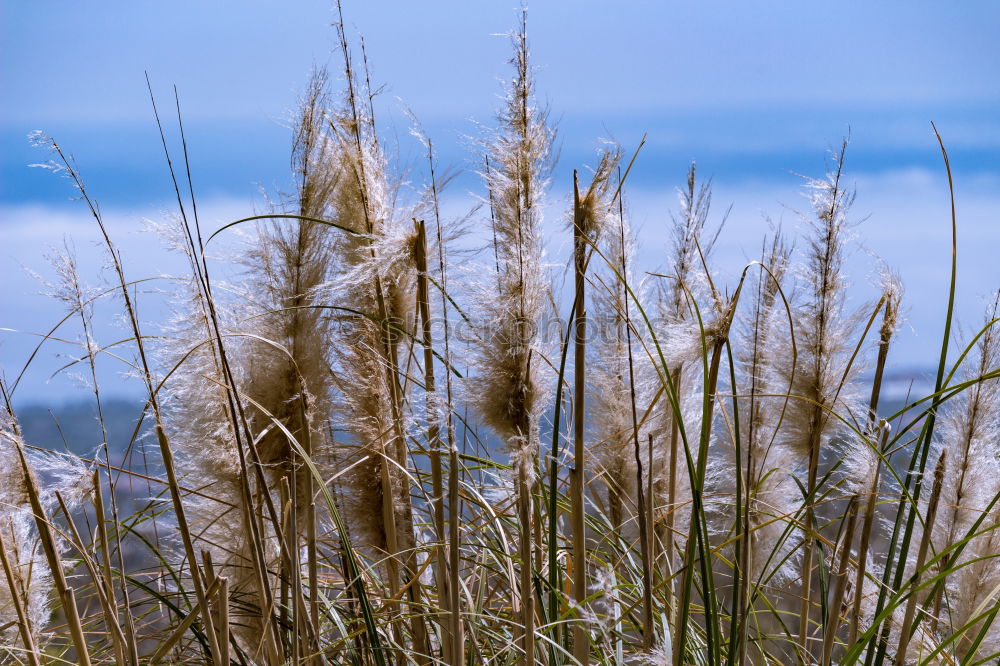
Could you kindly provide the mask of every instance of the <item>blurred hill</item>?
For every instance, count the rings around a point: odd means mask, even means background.
[[[16,410],[25,441],[31,445],[53,450],[63,451],[68,450],[82,457],[91,458],[102,442],[101,429],[96,406],[93,400],[80,400],[53,406],[40,404],[27,405]],[[112,459],[119,460],[138,431],[140,437],[149,431],[151,423],[148,419],[141,422],[143,403],[125,399],[109,399],[102,401],[103,416]]]
[[[79,400],[58,405],[28,404],[16,410],[25,439],[30,445],[61,451],[68,450],[82,457],[91,458],[101,443],[101,431],[96,407],[92,400]],[[933,369],[904,368],[887,372],[884,379],[880,408],[881,416],[886,417],[900,409],[908,402],[933,392]],[[119,460],[136,434],[143,408],[141,401],[117,398],[103,401],[103,412],[112,459]],[[551,437],[551,418],[542,420],[542,441],[549,441]],[[138,428],[138,438],[150,431],[151,421],[146,417]],[[867,377],[862,377],[862,385],[871,380]]]

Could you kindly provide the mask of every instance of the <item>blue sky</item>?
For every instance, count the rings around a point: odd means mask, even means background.
[[[1000,286],[1000,273],[989,249],[1000,242],[1000,9],[996,2],[882,2],[798,3],[545,1],[529,6],[529,30],[540,95],[559,127],[562,158],[554,180],[553,201],[564,201],[567,173],[592,160],[597,138],[614,137],[628,148],[650,135],[631,180],[630,203],[653,268],[662,249],[662,226],[690,160],[715,181],[717,207],[734,206],[717,258],[735,272],[766,229],[763,214],[795,224],[793,209],[804,207],[796,174],[821,175],[827,150],[850,130],[848,174],[858,189],[856,216],[864,245],[851,261],[857,283],[864,283],[875,253],[895,264],[910,285],[912,330],[900,341],[899,362],[920,366],[937,340],[947,257],[947,188],[930,121],[935,121],[947,142],[956,174],[961,230],[960,315],[971,324],[978,320],[982,296]],[[261,204],[260,192],[287,188],[289,135],[285,123],[313,64],[339,64],[330,2],[135,2],[67,3],[2,1],[0,52],[0,281],[0,327],[37,331],[59,318],[59,307],[37,298],[38,287],[22,268],[45,272],[44,248],[72,236],[84,267],[98,272],[101,257],[91,244],[93,229],[64,181],[26,165],[46,158],[27,143],[27,132],[41,128],[74,154],[90,188],[112,221],[135,273],[172,269],[152,239],[137,232],[141,218],[162,216],[172,197],[145,86],[144,71],[149,71],[161,108],[170,106],[173,83],[180,91],[197,193],[219,222]],[[384,131],[415,181],[424,178],[418,144],[409,138],[404,106],[415,113],[435,141],[442,162],[463,169],[474,165],[467,138],[491,120],[510,49],[502,34],[518,20],[514,2],[346,2],[345,17],[351,39],[363,33],[375,82],[388,85],[378,101]],[[20,399],[59,399],[72,395],[71,382],[45,379],[60,364],[49,358],[19,389]],[[9,377],[31,351],[27,336],[0,331],[0,363]],[[456,210],[478,184],[467,172],[449,195]]]

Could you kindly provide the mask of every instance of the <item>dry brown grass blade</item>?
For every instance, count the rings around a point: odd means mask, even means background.
[[[41,502],[40,496],[33,472],[28,463],[19,436],[13,441],[24,477],[25,485],[38,533],[55,586],[59,596],[79,662],[83,666],[91,666],[90,655],[74,593],[68,584],[52,529]],[[5,388],[2,389],[8,412],[12,413]]]
[[[99,569],[94,557],[86,548],[70,512],[60,492],[56,491],[56,497],[60,508],[66,521],[69,532],[69,540],[80,556],[81,560],[95,584],[95,591],[105,619],[105,626],[112,639],[118,663],[126,663],[127,638],[118,623],[117,604],[115,600],[109,601],[107,590],[113,590],[113,586],[106,583],[110,576],[110,567]]]
[[[835,591],[830,603],[829,617],[825,628],[823,648],[823,666],[829,666],[832,662],[832,656],[837,632],[841,624],[841,612],[844,602],[849,572],[851,550],[860,501],[860,496],[856,494],[851,499],[847,511],[848,518],[841,542],[841,556],[836,577]]]
[[[459,489],[461,471],[456,443],[454,420],[451,363],[450,328],[448,313],[448,277],[445,259],[445,241],[443,236],[438,197],[438,185],[432,144],[428,138],[427,144],[432,196],[435,215],[441,302],[441,316],[443,323],[447,444],[449,449],[448,486],[448,553],[445,559],[448,570],[448,581],[446,587],[448,598],[450,647],[449,652],[452,666],[460,666],[465,663],[465,639],[461,608],[460,572],[461,568],[461,535],[459,527],[461,512]],[[423,245],[426,254],[426,231],[422,224],[424,240]],[[429,317],[429,298],[427,312]]]
[[[117,629],[118,623],[119,611],[113,584],[110,547],[108,536],[105,510],[99,470],[95,469],[93,476],[95,518],[98,528],[98,535],[102,557],[100,562],[103,574],[101,582],[95,578],[95,584],[104,586],[104,594],[109,612],[107,621]],[[127,649],[132,663],[138,663],[138,648],[133,644],[124,643],[119,647]],[[67,520],[75,531],[69,512],[60,496],[60,503]],[[119,630],[112,632],[117,642]],[[77,537],[78,544],[82,547],[82,541]],[[124,660],[125,653],[124,649],[120,659]],[[131,655],[135,655],[135,660],[131,659]]]
[[[857,558],[857,566],[854,584],[854,596],[846,645],[852,645],[856,642],[861,622],[864,583],[868,564],[868,555],[875,522],[882,465],[877,465],[874,478],[866,499]],[[883,456],[886,453],[890,434],[890,425],[883,420],[880,427],[879,450]]]
[[[423,346],[424,386],[427,396],[428,440],[431,459],[433,515],[434,528],[437,541],[434,548],[436,564],[435,577],[438,587],[438,602],[443,614],[450,615],[451,594],[449,588],[446,545],[447,538],[445,524],[445,494],[443,482],[442,454],[436,385],[428,285],[427,246],[426,228],[423,220],[419,221],[414,220],[417,235],[415,243],[415,261],[417,273],[417,303],[421,329],[421,341]],[[455,664],[455,659],[452,655],[454,641],[452,637],[453,629],[450,624],[441,623],[441,638],[442,658],[446,663]]]
[[[14,606],[17,617],[17,625],[24,646],[24,650],[30,666],[41,666],[41,657],[30,626],[24,603],[25,596],[20,589],[7,554],[6,540],[3,536],[3,530],[4,526],[0,525],[0,558],[10,593],[11,601]]]
[[[153,666],[163,660],[170,651],[181,639],[186,632],[190,629],[202,610],[202,606],[195,606],[185,617],[177,627],[158,645],[156,650],[150,658],[148,663]],[[206,598],[212,599],[220,587],[220,579],[216,578],[208,587],[206,591]]]

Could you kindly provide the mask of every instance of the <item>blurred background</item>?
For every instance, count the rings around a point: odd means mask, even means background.
[[[892,353],[894,390],[901,395],[936,362],[948,289],[950,214],[946,173],[930,123],[934,120],[948,148],[955,177],[959,231],[958,317],[967,330],[979,323],[986,298],[1000,283],[1000,47],[1000,5],[992,1],[880,3],[597,2],[545,0],[528,6],[528,26],[539,95],[559,132],[560,159],[553,174],[550,211],[554,264],[566,256],[562,225],[574,169],[593,163],[602,138],[620,142],[628,155],[648,136],[627,183],[626,202],[639,235],[643,270],[659,268],[667,246],[666,225],[691,161],[714,185],[714,221],[731,209],[713,263],[728,280],[758,254],[762,237],[775,224],[792,233],[803,224],[797,211],[808,211],[801,176],[821,177],[844,136],[850,135],[846,180],[858,193],[853,209],[858,243],[848,266],[856,305],[872,297],[880,259],[903,275],[908,323]],[[313,67],[330,65],[334,90],[340,87],[335,4],[318,0],[287,3],[257,1],[60,3],[2,1],[0,84],[0,366],[34,443],[56,444],[67,435],[89,441],[88,390],[75,371],[77,322],[64,324],[23,369],[44,335],[66,315],[62,305],[43,295],[54,272],[44,257],[54,248],[75,247],[82,275],[97,290],[109,284],[94,222],[66,179],[29,165],[52,157],[29,143],[28,133],[41,129],[74,156],[90,194],[98,200],[132,279],[161,276],[183,268],[143,226],[175,213],[176,203],[146,85],[148,73],[176,162],[180,155],[173,87],[177,86],[202,224],[210,228],[253,213],[291,189],[289,120]],[[482,197],[474,139],[492,125],[511,48],[505,35],[521,18],[512,1],[345,2],[343,19],[357,57],[363,36],[387,151],[416,189],[429,180],[421,146],[409,133],[411,111],[434,142],[440,169],[458,174],[444,195],[446,213],[460,216]],[[106,355],[99,366],[103,393],[134,418],[142,384],[125,376],[128,366]],[[126,337],[112,305],[97,312],[96,338],[104,345]],[[152,281],[140,297],[140,315],[153,322],[166,311]]]

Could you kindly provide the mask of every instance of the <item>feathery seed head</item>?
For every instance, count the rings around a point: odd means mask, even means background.
[[[609,199],[612,185],[611,177],[620,162],[622,154],[620,146],[602,150],[590,184],[580,197],[579,204],[579,217],[584,235],[593,242],[606,233],[614,233],[618,231],[618,217],[612,209],[614,202]],[[571,217],[570,224],[574,223]]]
[[[7,409],[0,408],[0,545],[10,565],[14,584],[12,589],[4,572],[0,571],[0,644],[5,648],[19,643],[15,598],[24,610],[36,645],[47,643],[45,632],[52,610],[52,576],[39,537],[29,497],[29,483],[20,456],[27,457],[31,484],[36,488],[44,512],[49,516],[56,505],[56,492],[60,494],[70,509],[78,507],[81,502],[89,498],[92,469],[74,455],[29,450],[21,436],[15,416]],[[56,535],[55,546],[59,556],[64,544]]]
[[[536,335],[547,292],[541,237],[542,202],[549,172],[553,133],[546,124],[546,114],[536,107],[532,95],[532,74],[529,67],[526,35],[523,30],[513,36],[515,76],[509,86],[505,104],[499,115],[499,129],[485,145],[491,167],[484,175],[492,205],[498,270],[494,295],[483,303],[480,343],[476,352],[480,374],[470,379],[470,394],[484,421],[507,441],[512,450],[526,447],[533,452],[537,447],[537,422],[542,408],[539,389],[539,371],[542,364]]]
[[[883,319],[880,331],[881,340],[887,340],[897,331],[899,324],[899,312],[904,292],[903,284],[899,276],[884,266],[881,272],[883,298],[885,299]]]

